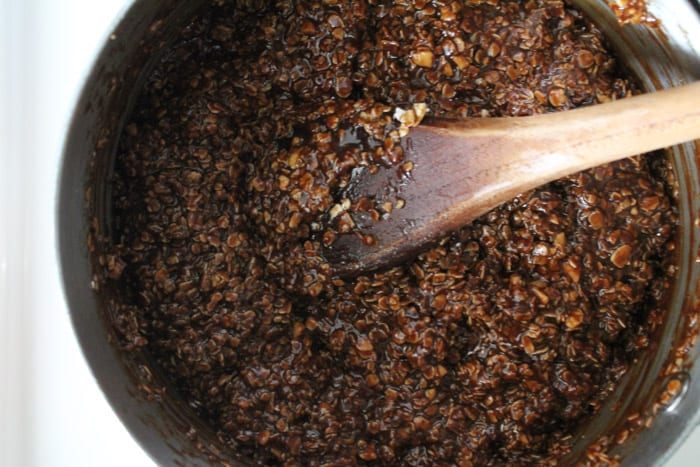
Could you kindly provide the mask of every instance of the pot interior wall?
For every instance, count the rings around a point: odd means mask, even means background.
[[[204,1],[164,0],[160,2],[137,1],[121,20],[96,63],[77,108],[65,149],[59,196],[59,248],[66,293],[77,335],[97,379],[118,415],[136,438],[157,462],[164,464],[206,465],[213,459],[226,460],[215,436],[195,419],[193,411],[174,395],[151,365],[147,355],[119,352],[107,341],[111,339],[107,316],[99,314],[114,291],[104,290],[94,274],[93,243],[86,246],[87,234],[96,227],[100,234],[94,241],[109,241],[110,174],[124,121],[135,101],[144,78],[178,30]],[[678,281],[667,319],[655,349],[643,355],[624,379],[615,395],[582,432],[568,462],[584,456],[586,447],[591,441],[620,428],[631,412],[645,412],[659,396],[667,380],[664,374],[675,349],[686,336],[690,325],[685,312],[696,307],[699,266],[694,261],[700,246],[700,232],[694,221],[700,209],[700,187],[697,164],[700,153],[697,142],[674,147],[670,152],[677,178],[682,225],[677,251],[679,267]],[[700,56],[694,47],[700,47],[700,19],[696,10],[686,1],[657,2],[651,6],[665,28],[664,34],[636,26],[620,27],[602,1],[573,1],[588,13],[607,34],[619,54],[648,91],[700,79]],[[691,355],[686,355],[682,377],[687,389],[684,396],[659,414],[650,428],[612,451],[622,455],[628,465],[648,464],[655,459],[660,461],[678,445],[696,422],[694,416],[700,405],[700,370],[692,365],[698,353],[694,347]],[[192,427],[197,431],[194,443]]]

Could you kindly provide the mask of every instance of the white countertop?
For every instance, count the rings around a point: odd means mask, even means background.
[[[54,200],[60,150],[72,104],[93,56],[127,0],[26,0],[22,2],[0,0],[0,143],[4,151],[0,152],[0,371],[4,378],[0,385],[0,466],[145,467],[154,465],[119,422],[99,390],[80,352],[71,327],[58,279],[54,232]],[[682,467],[700,464],[700,431],[696,431],[666,466]]]

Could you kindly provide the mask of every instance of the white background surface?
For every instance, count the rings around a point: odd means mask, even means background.
[[[61,291],[55,253],[54,200],[60,152],[72,105],[94,56],[127,0],[0,0],[0,376],[0,466],[147,467],[154,465],[120,424],[98,389],[74,339]],[[671,461],[667,467],[700,466],[700,432],[696,431]]]

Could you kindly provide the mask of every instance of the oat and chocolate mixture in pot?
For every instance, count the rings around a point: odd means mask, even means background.
[[[107,277],[121,290],[122,302],[114,306],[114,325],[126,349],[147,348],[196,412],[235,450],[262,464],[309,465],[465,465],[555,463],[567,450],[573,432],[597,410],[637,355],[648,346],[670,290],[676,216],[668,181],[671,174],[661,157],[641,156],[574,175],[525,194],[470,224],[403,266],[349,280],[334,278],[320,251],[342,230],[352,229],[352,210],[369,209],[342,201],[342,190],[357,167],[403,163],[397,116],[426,103],[429,114],[475,117],[544,113],[626,97],[635,87],[617,66],[600,32],[579,12],[561,1],[430,1],[329,0],[323,1],[213,2],[187,28],[150,77],[124,132],[117,160],[113,194],[115,246],[102,257]]]

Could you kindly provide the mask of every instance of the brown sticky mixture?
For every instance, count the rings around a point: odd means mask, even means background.
[[[228,2],[207,7],[184,31],[149,78],[124,133],[117,159],[113,194],[115,246],[102,257],[105,273],[124,299],[111,310],[124,349],[147,348],[193,408],[231,448],[260,464],[302,465],[513,465],[554,464],[569,450],[574,431],[594,414],[632,362],[647,345],[662,316],[672,280],[676,211],[666,182],[669,170],[660,156],[640,156],[577,174],[523,194],[458,231],[406,265],[344,281],[332,276],[320,248],[340,231],[350,229],[352,205],[339,197],[357,167],[404,164],[398,141],[415,112],[464,117],[536,114],[624,98],[636,89],[619,69],[598,29],[578,11],[559,1],[331,1]]]
[[[621,25],[630,24],[642,24],[653,27],[658,26],[658,19],[649,12],[647,7],[646,0],[606,0],[606,2],[618,19]]]

